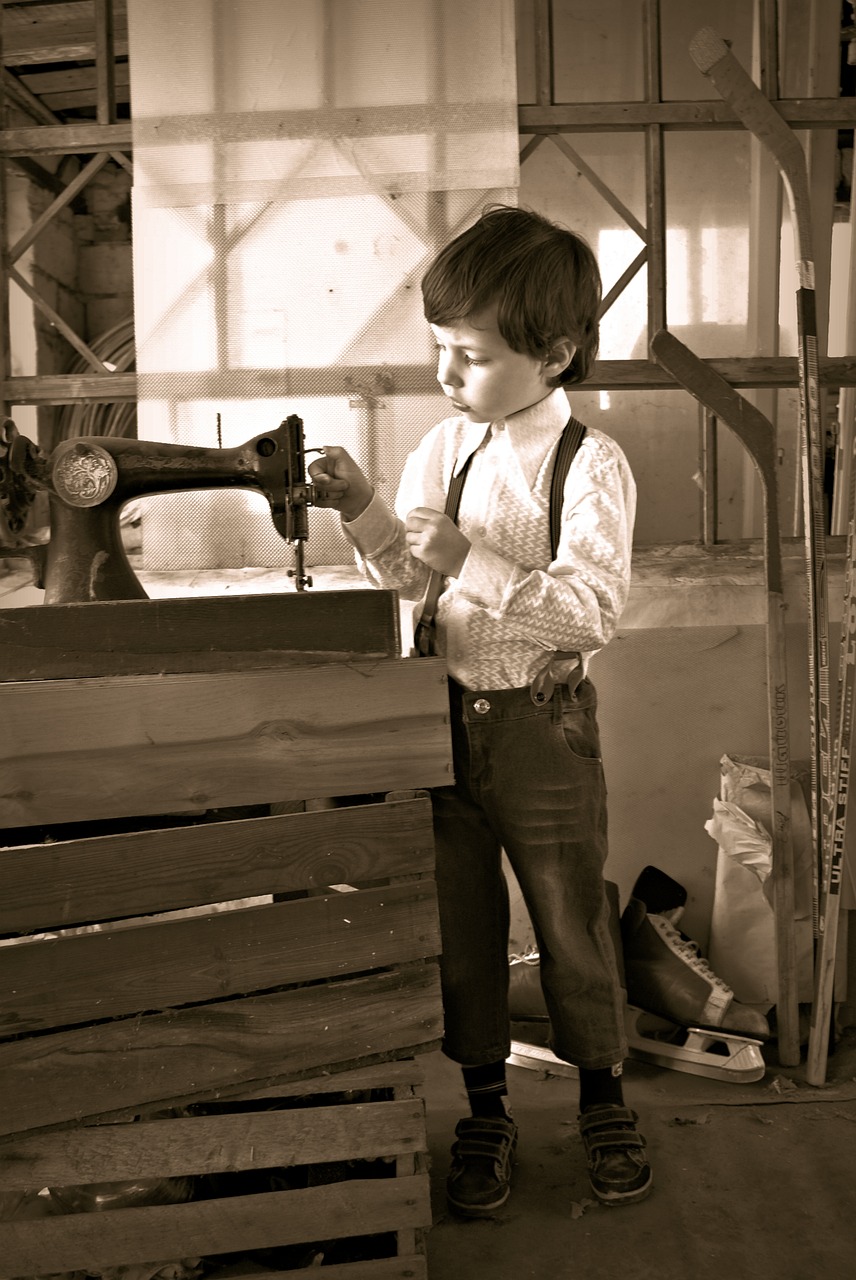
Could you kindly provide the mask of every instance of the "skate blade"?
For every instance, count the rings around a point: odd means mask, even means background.
[[[561,1076],[576,1077],[579,1073],[575,1066],[557,1058],[548,1048],[529,1044],[520,1041],[512,1040],[510,1053],[506,1060],[508,1064],[532,1070],[547,1071],[551,1074]]]
[[[712,1031],[694,1027],[684,1028],[629,1005],[626,1010],[626,1030],[630,1057],[667,1068],[716,1079],[738,1083],[754,1082],[764,1077],[766,1067],[761,1051],[762,1041],[728,1032]],[[647,1034],[638,1026],[642,1018],[651,1019],[665,1030]]]

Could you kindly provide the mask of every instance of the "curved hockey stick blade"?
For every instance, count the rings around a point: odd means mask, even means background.
[[[709,78],[723,99],[734,111],[746,128],[751,131],[772,155],[785,181],[799,245],[799,259],[806,264],[811,279],[804,282],[810,288],[814,288],[813,257],[811,250],[811,208],[805,154],[799,141],[790,127],[731,52],[724,40],[711,28],[702,28],[690,41],[689,52],[698,69]]]

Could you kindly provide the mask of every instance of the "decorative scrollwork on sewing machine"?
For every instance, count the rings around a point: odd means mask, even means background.
[[[273,523],[279,534],[295,547],[295,568],[289,572],[299,592],[313,583],[304,570],[304,545],[308,536],[307,508],[314,503],[313,486],[306,479],[303,421],[291,414],[274,430],[257,436],[234,448],[203,447],[114,437],[81,437],[63,441],[48,454],[19,433],[9,417],[0,424],[0,506],[13,543],[0,547],[0,555],[32,558],[37,586],[44,587],[46,604],[148,598],[126,554],[120,527],[120,510],[130,500],[155,494],[215,488],[245,488],[262,492],[270,504]],[[28,513],[40,490],[48,493],[50,512],[50,537],[47,545],[28,546],[22,536]]]

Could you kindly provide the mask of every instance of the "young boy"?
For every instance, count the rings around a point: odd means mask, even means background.
[[[439,382],[454,412],[427,434],[406,462],[393,515],[343,448],[329,447],[310,467],[319,505],[336,506],[367,579],[417,602],[424,596],[432,570],[443,576],[436,614],[435,651],[447,658],[455,784],[433,791],[445,1027],[443,1051],[461,1066],[472,1114],[458,1122],[447,1186],[449,1205],[464,1217],[487,1217],[507,1200],[518,1127],[506,1105],[505,1061],[509,1053],[509,899],[500,855],[504,848],[528,908],[540,956],[540,972],[556,1055],[580,1069],[579,1121],[594,1195],[610,1206],[641,1200],[652,1187],[644,1142],[622,1095],[623,1001],[609,928],[602,868],[607,854],[606,796],[596,718],[596,692],[586,674],[591,655],[610,641],[625,603],[629,584],[636,486],[618,445],[597,430],[587,430],[565,480],[560,542],[551,560],[549,509],[553,462],[570,412],[564,388],[590,375],[598,345],[599,272],[591,250],[579,237],[532,212],[498,205],[440,252],[421,281],[426,316],[437,342]],[[443,512],[450,479],[470,459],[456,523]]]

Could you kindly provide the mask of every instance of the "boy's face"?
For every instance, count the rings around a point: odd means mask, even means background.
[[[569,342],[566,354],[546,361],[511,349],[498,330],[495,305],[449,326],[430,325],[438,346],[438,380],[456,411],[473,422],[488,422],[508,417],[540,401],[552,391],[551,382],[573,357],[574,347]]]

